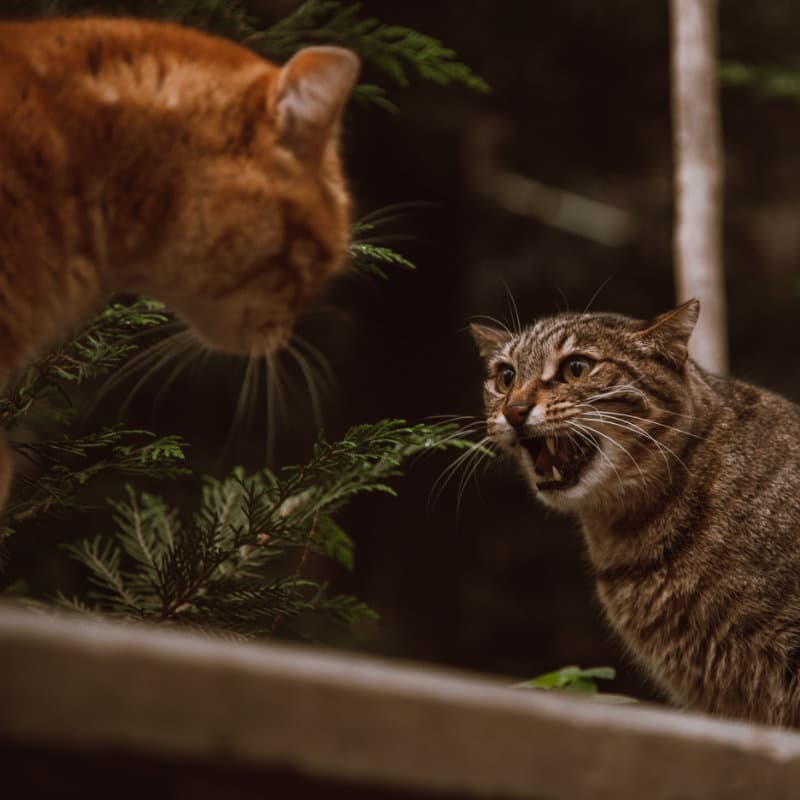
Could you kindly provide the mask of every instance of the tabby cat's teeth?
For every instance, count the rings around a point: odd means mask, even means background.
[[[556,456],[556,445],[555,441],[553,437],[546,437],[546,444],[547,448],[551,455]]]
[[[560,481],[562,480],[562,476],[561,474],[555,465],[552,466],[552,471],[553,477],[556,481]]]

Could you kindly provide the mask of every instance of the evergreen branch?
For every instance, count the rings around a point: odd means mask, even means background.
[[[400,266],[412,270],[417,269],[415,265],[403,255],[387,247],[353,241],[350,247],[350,255],[351,263],[357,270],[385,279],[389,276],[380,265],[385,264]]]
[[[322,584],[319,588],[317,593],[310,603],[311,608],[316,612],[332,619],[344,625],[349,625],[356,621],[363,619],[377,620],[381,617],[377,612],[353,596],[340,594],[334,595],[329,595],[329,588],[327,584]]]
[[[314,516],[312,523],[310,527],[305,547],[303,551],[298,565],[292,577],[292,581],[290,593],[293,595],[296,594],[298,582],[311,550],[312,543],[317,531],[319,516],[318,510]],[[275,634],[283,616],[279,614],[275,616],[270,633]]]
[[[360,83],[354,88],[353,95],[353,99],[362,106],[372,105],[382,109],[392,114],[396,114],[399,110],[398,106],[388,97],[386,89],[378,85],[370,83]]]
[[[183,466],[185,442],[177,436],[158,437],[147,431],[114,427],[73,439],[65,438],[57,440],[14,445],[16,450],[43,470],[32,477],[21,472],[16,479],[22,484],[4,513],[4,521],[10,529],[26,520],[37,517],[57,509],[64,510],[75,507],[78,492],[91,481],[99,477],[146,475],[151,478],[170,478],[185,474],[189,471]],[[65,457],[71,462],[68,466],[64,461]]]
[[[172,21],[210,31],[239,40],[253,33],[256,29],[256,20],[248,14],[241,0],[138,0],[134,7],[129,0],[105,0],[101,2],[89,0],[5,0],[3,11],[4,17],[58,16],[96,14],[105,16],[114,15],[128,16],[133,12],[140,17]]]
[[[141,617],[141,601],[127,586],[120,568],[121,551],[112,541],[104,541],[102,537],[98,536],[91,540],[84,540],[75,545],[66,545],[65,549],[77,560],[85,565],[90,573],[90,581],[100,590],[93,595],[100,601],[107,600],[116,607],[120,607]]]
[[[161,303],[144,298],[139,298],[130,304],[114,303],[103,310],[69,340],[49,353],[34,365],[25,371],[8,388],[0,399],[0,421],[5,428],[10,428],[29,413],[36,404],[56,393],[69,400],[61,384],[78,385],[108,373],[120,365],[139,347],[132,339],[135,334],[155,328],[167,322],[170,318]]]
[[[412,69],[423,79],[445,87],[456,84],[482,92],[488,91],[488,85],[465,64],[457,60],[457,53],[435,38],[403,26],[385,24],[374,18],[361,16],[361,3],[346,4],[332,0],[306,0],[295,12],[264,31],[253,34],[246,41],[272,58],[285,59],[303,46],[312,43],[334,44],[352,49],[368,63],[380,70],[401,87],[409,85],[408,70]],[[375,100],[386,108],[385,97],[371,88],[362,91],[362,98]]]
[[[58,591],[54,600],[58,606],[72,612],[77,612],[83,614],[101,614],[100,609],[93,603],[87,602],[76,596],[69,597]]]
[[[265,470],[247,477],[240,468],[222,481],[207,478],[199,506],[190,524],[182,525],[177,511],[170,509],[158,498],[129,491],[126,500],[113,504],[117,531],[113,540],[103,548],[95,538],[70,551],[92,572],[97,590],[93,596],[107,613],[149,619],[164,623],[220,627],[238,633],[252,635],[274,633],[288,621],[306,613],[321,614],[344,623],[373,612],[353,598],[330,595],[325,587],[302,576],[311,556],[333,559],[347,568],[353,568],[353,541],[330,517],[358,492],[395,493],[387,481],[400,473],[400,464],[418,452],[471,446],[458,437],[455,425],[409,425],[399,420],[386,420],[352,428],[339,442],[318,441],[309,463],[275,472]],[[296,568],[278,579],[273,576],[298,549],[300,553]],[[123,574],[120,560],[123,553],[131,566]]]

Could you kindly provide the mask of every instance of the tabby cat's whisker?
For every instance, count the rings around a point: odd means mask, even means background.
[[[652,443],[657,449],[662,457],[667,468],[668,474],[671,480],[671,472],[669,462],[664,452],[671,454],[685,469],[685,465],[680,458],[668,447],[654,438],[652,435],[640,427],[627,421],[610,420],[603,415],[595,413],[591,418],[586,413],[579,416],[583,420],[590,419],[609,426],[621,428],[643,437]]]
[[[460,467],[469,465],[470,460],[485,455],[485,450],[487,445],[491,445],[491,440],[489,436],[485,436],[457,458],[445,468],[433,484],[430,491],[428,505],[430,506],[438,502],[444,490],[456,473]]]
[[[581,313],[582,315],[586,315],[590,310],[595,301],[599,296],[603,290],[613,278],[614,274],[607,277],[594,292],[585,307]]]
[[[560,307],[557,301],[555,299],[554,301],[557,311],[561,313],[569,311],[570,307],[568,299],[565,293],[559,286],[555,286],[555,288],[561,298],[564,302],[564,306],[563,311]]]
[[[697,419],[696,415],[690,414],[681,413],[670,409],[665,409],[661,407],[650,404],[649,408],[654,411],[674,416],[679,417],[692,421]]]
[[[621,396],[628,394],[633,394],[642,398],[647,405],[648,402],[647,395],[640,389],[630,384],[622,384],[613,386],[602,392],[587,397],[584,402],[590,403]]]
[[[514,335],[509,326],[504,323],[500,320],[492,316],[488,315],[476,315],[470,318],[475,321],[484,320],[493,323],[501,328],[509,337],[513,337]]]
[[[600,443],[589,433],[578,429],[577,424],[570,420],[566,423],[573,428],[573,433],[588,443],[608,464],[614,472],[620,483],[622,483],[621,477],[616,467],[607,454],[603,450]]]
[[[522,325],[517,305],[509,286],[505,280],[503,280],[502,284],[505,290],[507,296],[511,317],[514,327],[515,334],[519,335],[522,330]]]
[[[648,431],[630,420],[635,419],[645,424],[661,425],[655,421],[630,415],[621,415],[616,412],[608,412],[592,407],[588,412],[582,412],[581,417],[605,422],[611,425],[615,425],[626,429],[643,436],[649,440],[656,446],[665,449],[677,460],[682,463],[680,458],[664,443],[658,440]],[[666,425],[660,426],[685,435],[695,435]]]
[[[463,473],[459,484],[456,503],[456,515],[459,516],[464,493],[469,483],[475,476],[479,467],[488,459],[488,453],[482,450],[480,451],[474,449],[469,452],[477,452],[477,456],[473,458],[471,464],[467,465]]]
[[[485,424],[485,419],[473,415],[457,414],[438,414],[436,415],[428,415],[426,419],[442,422],[474,421]]]
[[[628,449],[609,435],[585,423],[577,423],[572,419],[570,423],[579,427],[583,430],[590,432],[596,435],[600,436],[608,441],[613,445],[621,450],[626,454],[638,471],[643,483],[646,483],[645,477],[638,463]]]
[[[597,413],[601,413],[608,416],[619,417],[636,420],[644,424],[648,424],[673,431],[697,439],[702,439],[703,437],[688,431],[647,418],[636,415],[615,411],[614,412],[603,409],[599,409],[594,406],[589,405],[590,410]],[[578,404],[577,408],[585,406],[588,404]]]
[[[476,421],[460,427],[455,430],[449,435],[439,440],[443,444],[460,439],[464,439],[471,435],[480,431],[485,431],[485,422],[476,419]],[[416,457],[421,460],[433,454],[437,450],[431,449],[422,452]]]
[[[629,384],[620,384],[616,386],[607,387],[610,389],[619,388],[625,388],[642,394],[645,398],[649,409],[662,413],[684,418],[690,420],[696,419],[696,415],[683,413],[670,409],[665,409],[661,407],[653,405],[646,396],[646,392],[643,392],[634,384],[642,382],[640,378]]]

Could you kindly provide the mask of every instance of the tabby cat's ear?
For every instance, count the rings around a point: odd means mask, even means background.
[[[487,358],[498,351],[511,339],[511,335],[507,332],[488,326],[471,322],[470,329],[473,338],[478,348],[480,354],[483,358]]]
[[[352,51],[336,47],[308,47],[299,51],[281,68],[271,100],[277,122],[278,137],[282,144],[304,157],[311,158],[319,156],[336,129],[342,112],[355,84],[360,68],[359,57]]]
[[[688,341],[698,319],[700,308],[700,303],[698,299],[692,299],[675,308],[658,316],[644,324],[644,328],[636,333],[636,338],[648,349],[653,349],[665,356],[676,366],[682,366],[688,356]]]

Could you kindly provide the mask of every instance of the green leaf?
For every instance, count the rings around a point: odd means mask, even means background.
[[[612,680],[615,676],[615,670],[610,667],[598,667],[583,669],[577,666],[569,666],[541,675],[516,685],[520,688],[555,689],[566,690],[586,694],[596,694],[598,689],[595,679]]]
[[[323,541],[326,555],[332,558],[349,571],[352,571],[354,566],[353,543],[351,539],[339,525],[328,514],[321,514],[317,520],[319,538]]]

